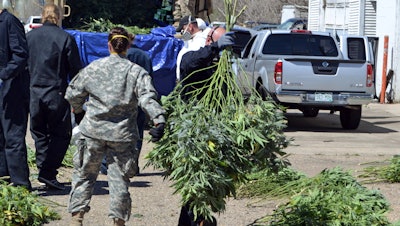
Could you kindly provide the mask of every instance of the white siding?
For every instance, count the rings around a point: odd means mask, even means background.
[[[374,30],[376,26],[376,0],[309,0],[308,24],[309,30],[335,31],[338,33],[344,33],[358,35],[373,35],[377,32]]]
[[[327,1],[326,9],[325,22],[325,29],[334,30],[346,30],[346,20],[345,22],[346,16],[346,9],[345,5],[346,5],[344,1]]]
[[[365,7],[364,26],[364,35],[369,36],[375,36],[376,34],[376,0],[369,0],[371,1],[366,1]]]
[[[320,29],[320,22],[323,23],[323,18],[320,18],[323,13],[321,9],[320,2],[320,0],[309,0],[308,20],[308,29],[314,31],[322,30],[324,29]]]
[[[395,29],[394,37],[395,41],[393,55],[394,55],[393,62],[397,62],[393,65],[394,71],[393,84],[394,94],[394,101],[398,103],[400,103],[400,66],[398,62],[399,62],[400,62],[400,0],[397,0],[396,3],[394,19],[396,20],[395,25]]]
[[[350,0],[349,3],[349,9],[348,28],[348,34],[359,35],[360,33],[360,18],[361,20],[360,13],[360,0]]]
[[[395,68],[398,63],[394,60],[396,59],[395,52],[396,52],[395,45],[396,38],[399,39],[396,35],[396,21],[398,18],[399,12],[395,9],[399,9],[397,5],[400,1],[398,0],[378,0],[377,3],[377,14],[376,35],[379,39],[379,44],[378,49],[376,69],[376,90],[378,95],[380,94],[382,85],[382,77],[387,75],[388,70]],[[388,35],[388,51],[386,71],[383,70],[384,51],[384,37]],[[399,77],[397,73],[399,73],[395,71],[394,78]],[[398,93],[400,87],[395,88]],[[398,99],[395,101],[399,102],[400,100]]]

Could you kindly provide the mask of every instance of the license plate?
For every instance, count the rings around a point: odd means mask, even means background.
[[[326,102],[332,102],[333,100],[332,93],[315,93],[315,101]]]

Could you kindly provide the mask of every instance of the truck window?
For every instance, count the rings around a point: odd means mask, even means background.
[[[278,34],[276,35],[270,35],[267,39],[264,45],[262,52],[264,54],[287,55],[291,55],[292,54],[291,47],[291,39],[290,35],[282,35]]]
[[[248,58],[250,52],[254,42],[257,36],[254,36],[247,44],[243,53],[242,59],[243,58]]]
[[[314,56],[338,56],[338,51],[335,43],[333,38],[329,36],[325,36],[305,34],[273,34],[268,37],[264,45],[262,53],[264,54],[283,55],[291,55]]]
[[[366,55],[364,41],[362,38],[348,38],[347,41],[347,47],[348,57],[349,59],[358,60],[366,60]]]
[[[238,30],[237,31],[233,31],[234,33],[235,41],[234,39],[233,51],[235,54],[240,55],[243,50],[248,42],[250,40],[251,36],[250,32],[246,31]]]

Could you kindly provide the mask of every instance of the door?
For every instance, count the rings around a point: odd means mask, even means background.
[[[234,69],[236,70],[237,78],[237,82],[241,90],[244,95],[248,95],[251,94],[251,89],[253,89],[254,85],[253,71],[254,67],[255,57],[255,50],[254,45],[257,35],[253,37],[252,37],[242,52],[240,59],[239,57],[238,59]]]

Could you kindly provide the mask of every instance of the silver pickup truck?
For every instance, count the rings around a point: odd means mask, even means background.
[[[269,94],[280,104],[289,108],[302,110],[304,117],[316,117],[320,110],[340,111],[340,119],[343,129],[356,129],[359,125],[361,117],[362,105],[370,103],[373,99],[375,92],[373,66],[373,58],[370,46],[366,37],[356,36],[339,37],[326,32],[314,32],[303,30],[284,31],[280,30],[265,30],[255,33],[241,53],[240,57],[234,65],[234,69],[238,75],[237,79],[243,93],[248,94],[254,87],[264,98]]]

